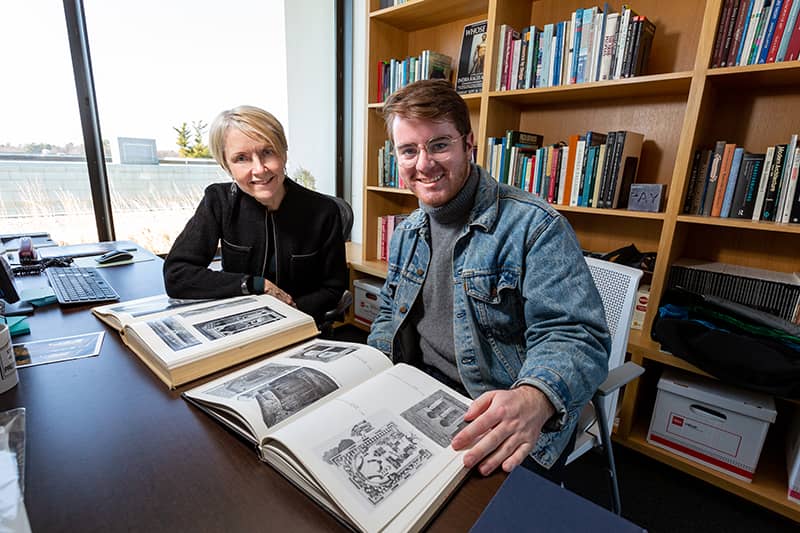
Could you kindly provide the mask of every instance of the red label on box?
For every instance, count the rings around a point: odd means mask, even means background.
[[[681,417],[673,415],[671,423],[677,426],[682,427],[684,423],[684,419]]]

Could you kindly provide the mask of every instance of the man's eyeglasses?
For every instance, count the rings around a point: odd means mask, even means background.
[[[417,160],[421,151],[425,150],[430,158],[438,162],[446,160],[453,154],[452,145],[458,142],[467,134],[463,134],[455,138],[448,136],[435,137],[424,144],[414,144],[412,143],[396,146],[397,161],[400,166],[409,167],[416,165]]]

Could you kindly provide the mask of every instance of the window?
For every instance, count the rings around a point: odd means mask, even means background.
[[[23,2],[3,2],[0,6],[0,49],[4,50],[2,94],[0,101],[0,223],[3,234],[35,230],[49,232],[56,241],[75,243],[97,240],[82,134],[63,6],[60,1],[30,0]]]

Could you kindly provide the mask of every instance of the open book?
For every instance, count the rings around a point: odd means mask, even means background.
[[[125,344],[147,364],[154,373],[171,388],[261,355],[272,352],[314,336],[319,333],[312,317],[267,294],[235,297],[219,300],[178,300],[162,295],[96,307],[92,311],[98,318],[119,331]]]
[[[450,445],[451,438],[466,425],[462,419],[471,401],[412,366],[401,364],[394,366],[382,352],[361,344],[315,340],[281,352],[277,355],[185,392],[182,396],[256,445],[261,459],[268,463],[349,527],[370,532],[421,530],[469,472],[463,466],[462,452],[455,452]]]

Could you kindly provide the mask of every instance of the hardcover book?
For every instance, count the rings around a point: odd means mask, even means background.
[[[450,447],[451,438],[467,424],[462,419],[471,401],[416,368],[403,364],[393,365],[383,353],[366,345],[313,340],[184,392],[183,397],[254,445],[260,457],[348,527],[360,531],[417,531],[423,527],[468,474],[461,455]]]
[[[120,332],[123,342],[163,381],[171,388],[315,336],[318,332],[313,318],[269,295],[261,294],[217,300],[178,300],[162,295],[96,307],[92,311],[95,316]]]

